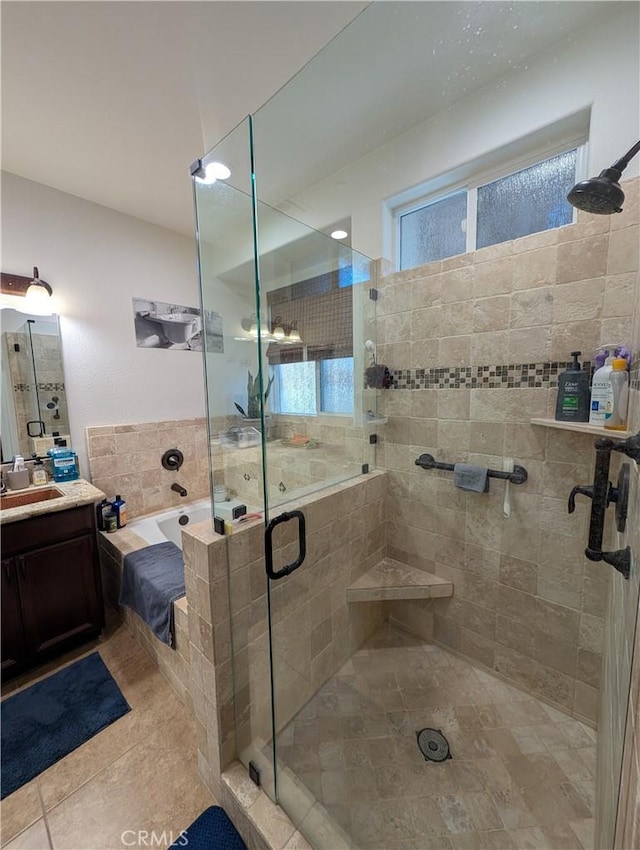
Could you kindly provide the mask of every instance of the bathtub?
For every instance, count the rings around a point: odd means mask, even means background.
[[[126,526],[150,544],[154,544],[171,541],[181,548],[182,544],[181,535],[182,528],[190,524],[197,523],[211,518],[211,504],[210,499],[204,499],[184,505],[184,507],[168,510],[161,513],[133,520]],[[180,523],[182,517],[187,517],[186,523],[184,519]]]

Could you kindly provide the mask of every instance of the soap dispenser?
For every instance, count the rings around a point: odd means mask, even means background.
[[[39,486],[44,485],[48,483],[48,476],[42,460],[37,454],[33,456],[32,482],[34,486]]]
[[[583,371],[579,362],[580,351],[575,351],[571,353],[573,361],[564,372],[560,374],[556,404],[555,419],[559,421],[576,422],[588,422],[590,403],[589,376],[587,372]]]
[[[589,424],[604,427],[607,417],[611,415],[613,404],[613,396],[610,378],[613,367],[613,356],[617,346],[616,344],[600,346],[597,350],[603,353],[596,356],[596,370],[593,376],[590,407]],[[603,354],[605,358],[602,364]]]

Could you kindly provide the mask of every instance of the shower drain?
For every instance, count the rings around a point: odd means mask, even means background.
[[[437,762],[441,762],[452,758],[450,751],[449,744],[447,740],[440,730],[429,728],[425,728],[417,732],[417,741],[419,748],[426,760]]]

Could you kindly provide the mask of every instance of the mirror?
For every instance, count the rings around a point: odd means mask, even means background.
[[[28,457],[35,453],[42,455],[53,446],[55,434],[69,441],[69,419],[62,361],[61,340],[57,316],[33,316],[10,309],[3,309],[0,315],[1,331],[1,361],[2,397],[0,439],[1,461],[9,461],[15,453]]]

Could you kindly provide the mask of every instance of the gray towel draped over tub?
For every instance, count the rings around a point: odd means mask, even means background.
[[[127,554],[124,559],[119,604],[128,607],[138,614],[161,641],[175,649],[173,602],[185,595],[184,564],[182,553],[179,547],[172,542],[158,543]]]

